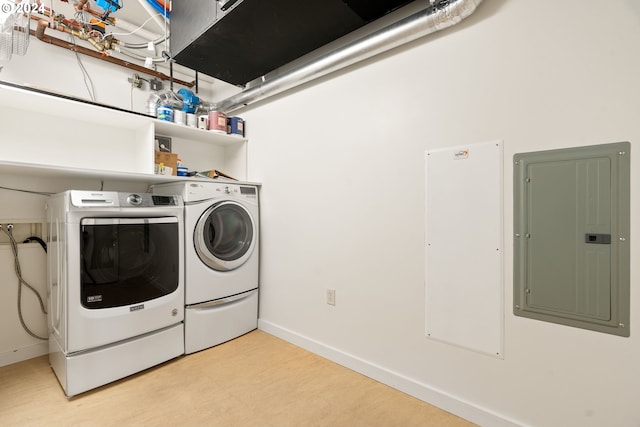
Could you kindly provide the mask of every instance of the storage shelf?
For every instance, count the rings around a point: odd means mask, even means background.
[[[153,119],[154,126],[156,130],[156,135],[170,136],[188,139],[192,141],[199,141],[224,146],[237,145],[247,141],[244,138],[237,136],[222,134],[178,124],[171,122]]]
[[[90,169],[60,167],[34,164],[18,163],[0,161],[0,176],[5,175],[22,175],[26,174],[32,178],[61,178],[97,179],[110,182],[123,182],[147,184],[156,184],[180,181],[198,182],[227,181],[239,182],[225,178],[208,178],[197,176],[193,177],[179,176],[172,176],[155,174],[123,173]],[[245,183],[255,185],[261,185],[256,182],[238,181]]]
[[[5,82],[0,82],[0,108],[7,108],[24,111],[30,114],[24,118],[29,123],[37,122],[38,115],[46,115],[65,120],[73,119],[74,121],[94,124],[117,123],[119,127],[128,128],[137,128],[146,120],[151,118],[148,116],[97,103],[60,94],[48,92],[37,87],[21,86]]]
[[[21,87],[10,83],[0,82],[0,129],[3,134],[0,143],[0,173],[21,174],[35,174],[39,176],[74,177],[87,177],[123,181],[155,183],[189,178],[154,174],[154,147],[155,135],[172,137],[174,150],[191,170],[205,170],[218,169],[241,180],[246,179],[246,139],[232,135],[226,135],[159,120],[149,116],[58,94],[53,94],[33,87]]]
[[[107,181],[149,183],[150,184],[154,183],[171,182],[178,180],[187,180],[192,178],[142,173],[126,173],[106,170],[66,167],[62,167],[53,165],[33,164],[28,163],[0,161],[0,174],[15,175],[28,175],[34,178],[88,178],[101,179]]]

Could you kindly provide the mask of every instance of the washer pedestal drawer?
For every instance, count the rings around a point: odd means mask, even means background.
[[[66,395],[70,397],[126,377],[184,354],[183,339],[183,327],[182,322],[172,326],[140,336],[96,349],[69,355],[65,355],[55,338],[50,343],[50,363]]]
[[[258,316],[258,288],[250,291],[213,301],[187,306],[185,312],[185,351],[187,355],[222,343],[242,335],[257,328]]]

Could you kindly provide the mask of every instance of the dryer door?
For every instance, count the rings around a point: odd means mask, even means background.
[[[253,218],[244,206],[234,201],[223,201],[213,205],[207,209],[199,219],[196,225],[193,239],[196,252],[201,260],[212,269],[220,271],[228,271],[238,268],[248,260],[254,248],[257,237]]]

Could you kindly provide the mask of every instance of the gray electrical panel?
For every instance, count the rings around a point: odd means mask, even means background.
[[[592,146],[516,154],[514,158],[514,315],[628,337],[630,333],[629,323],[630,217],[630,143],[624,142]]]

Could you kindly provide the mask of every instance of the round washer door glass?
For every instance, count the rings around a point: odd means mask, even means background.
[[[250,214],[242,205],[232,201],[225,201],[213,205],[207,209],[199,219],[194,232],[194,244],[196,252],[202,261],[211,268],[220,271],[228,271],[239,267],[247,261],[251,254],[255,245],[255,229],[253,220]]]

